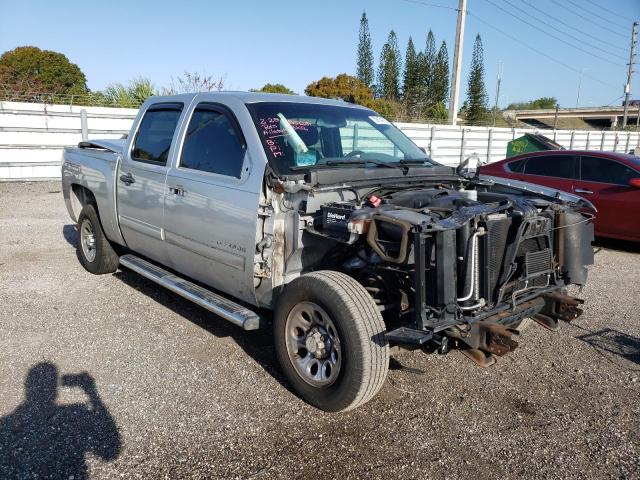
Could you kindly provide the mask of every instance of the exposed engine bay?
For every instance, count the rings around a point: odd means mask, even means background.
[[[592,264],[593,214],[579,205],[484,181],[457,178],[445,181],[359,187],[341,185],[299,189],[293,184],[276,186],[287,208],[288,222],[298,223],[299,238],[289,240],[284,275],[320,269],[341,270],[359,281],[371,294],[387,322],[389,340],[398,344],[420,344],[433,341],[444,350],[451,339],[465,344],[475,356],[480,352],[501,355],[518,346],[510,336],[523,320],[531,317],[548,328],[556,328],[558,318],[568,320],[580,314],[580,301],[566,295],[565,287],[570,284],[584,285],[587,275],[586,265]],[[480,364],[487,359],[475,358]]]

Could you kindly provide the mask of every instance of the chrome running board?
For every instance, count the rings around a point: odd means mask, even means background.
[[[260,317],[257,313],[222,296],[206,289],[169,272],[160,267],[132,254],[127,254],[120,257],[119,261],[121,265],[139,274],[217,315],[246,330],[257,330],[260,326]]]

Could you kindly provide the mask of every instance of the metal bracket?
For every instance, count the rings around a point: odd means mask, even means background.
[[[433,338],[433,333],[430,331],[419,331],[405,327],[401,327],[385,334],[386,339],[391,343],[400,344],[405,344],[422,345],[429,341]]]
[[[549,316],[569,322],[579,317],[584,311],[578,306],[584,304],[584,300],[573,297],[557,292],[551,292],[544,295],[545,300],[547,300],[545,307],[541,313]]]

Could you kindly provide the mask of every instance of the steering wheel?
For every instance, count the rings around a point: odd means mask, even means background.
[[[351,158],[357,156],[361,156],[365,155],[365,152],[361,150],[354,150],[345,155],[345,158]]]

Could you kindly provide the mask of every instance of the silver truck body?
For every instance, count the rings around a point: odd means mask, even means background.
[[[445,354],[454,345],[483,367],[517,347],[511,335],[528,317],[552,330],[558,328],[558,320],[571,320],[581,314],[581,300],[566,295],[566,285],[586,283],[588,265],[593,264],[593,205],[574,195],[512,180],[481,176],[435,163],[391,123],[373,111],[345,102],[297,96],[226,92],[153,97],[144,103],[126,139],[81,142],[77,148],[65,148],[62,169],[63,194],[69,214],[79,227],[79,260],[88,271],[98,274],[111,273],[122,265],[245,329],[258,329],[272,318],[276,351],[283,371],[300,396],[322,409],[334,411],[352,408],[371,399],[383,384],[388,366],[388,344],[430,346]]]

